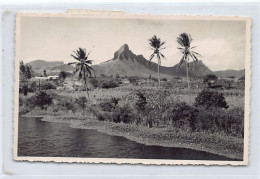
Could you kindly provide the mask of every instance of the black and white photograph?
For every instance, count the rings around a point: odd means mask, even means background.
[[[156,15],[96,14],[87,15],[71,14],[48,14],[18,13],[16,19],[15,97],[14,122],[14,160],[29,161],[97,163],[164,164],[244,165],[248,165],[249,126],[250,50],[250,37],[251,19],[247,17],[235,17]]]

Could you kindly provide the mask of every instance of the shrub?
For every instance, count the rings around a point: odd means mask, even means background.
[[[145,111],[147,103],[146,97],[145,97],[143,93],[139,92],[140,93],[137,93],[138,98],[136,104],[135,102],[136,109],[139,111],[137,112]]]
[[[95,88],[99,86],[98,80],[94,78],[90,78],[89,81],[90,84],[94,86],[92,87],[96,87]]]
[[[73,101],[72,100],[64,99],[60,99],[58,103],[57,102],[58,109],[55,110],[60,111],[60,110],[65,111],[70,111],[75,112],[77,110],[76,106],[75,106]]]
[[[119,86],[115,81],[111,80],[104,82],[101,84],[101,88],[106,88],[106,89],[110,88],[114,88]]]
[[[214,108],[208,109],[200,108],[196,122],[196,130],[199,131],[208,131],[212,133],[216,132],[219,133],[225,133],[226,135],[230,135],[242,138],[244,133],[244,110],[241,108],[236,108],[229,110]]]
[[[223,94],[216,91],[214,91],[203,89],[205,90],[201,91],[195,99],[195,106],[205,106],[206,108],[215,107],[220,108],[224,108],[226,109],[230,106],[228,106],[224,96],[223,95]]]
[[[24,104],[24,105],[30,109],[32,109],[37,106],[41,108],[42,109],[44,109],[45,105],[51,105],[53,101],[53,99],[50,95],[43,91],[39,91],[41,92],[38,92],[34,95],[25,99]]]
[[[68,72],[64,71],[60,71],[59,75],[59,79],[64,80],[69,76],[73,75],[72,74]]]
[[[85,96],[81,96],[81,97],[75,99],[76,104],[81,108],[79,109],[85,109],[87,105],[88,100],[87,99]]]
[[[43,108],[44,105],[48,105],[52,104],[53,100],[53,99],[50,95],[43,91],[39,91],[41,92],[36,93],[35,97],[36,101],[34,102],[36,102],[36,106],[38,106],[42,108]]]
[[[98,114],[97,117],[98,120],[101,121],[105,121],[105,119],[103,115],[102,114]]]
[[[163,78],[160,80],[166,82],[167,80],[167,78]]]
[[[134,76],[130,76],[129,78],[128,76],[128,80],[131,82],[129,83],[136,84],[139,78],[140,77]]]
[[[108,99],[100,103],[99,105],[102,111],[112,112],[115,108],[117,105],[119,101],[119,99],[117,98],[110,98],[112,99]]]
[[[187,126],[189,126],[193,131],[195,128],[196,119],[198,115],[198,110],[195,108],[183,102],[179,102],[181,103],[176,103],[171,107],[172,109],[170,115],[171,120],[172,118],[173,125],[177,127],[181,127],[183,128]]]
[[[128,105],[124,105],[126,106],[116,108],[114,112],[113,113],[113,122],[117,123],[121,122],[126,123],[132,123],[136,120],[135,119],[132,108],[131,109]]]
[[[36,81],[34,81],[30,83],[29,86],[28,90],[29,92],[33,92],[37,90],[37,85]]]
[[[56,89],[56,87],[53,83],[49,82],[45,82],[47,83],[44,83],[40,85],[40,89],[44,90],[55,89]]]

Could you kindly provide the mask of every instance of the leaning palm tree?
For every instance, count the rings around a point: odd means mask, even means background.
[[[150,40],[149,38],[149,43],[151,47],[152,51],[153,49],[153,54],[151,55],[149,59],[149,64],[153,58],[156,57],[157,57],[158,63],[158,76],[159,88],[160,86],[160,71],[161,57],[164,58],[166,57],[161,53],[161,50],[165,49],[165,47],[161,47],[166,43],[163,41],[162,42],[160,38],[159,37],[158,39],[156,35],[154,35]]]
[[[74,54],[71,54],[72,57],[78,61],[79,62],[72,62],[67,64],[70,65],[74,65],[76,66],[76,70],[73,73],[73,75],[78,72],[79,72],[79,77],[80,81],[82,79],[84,80],[85,88],[87,92],[88,97],[89,99],[89,96],[87,86],[87,78],[90,76],[92,76],[92,71],[94,72],[94,76],[95,76],[95,72],[93,68],[89,65],[92,65],[92,60],[88,60],[89,55],[91,51],[88,53],[86,53],[86,49],[79,48],[78,50],[74,51],[73,50]]]
[[[178,70],[184,61],[186,66],[187,81],[188,85],[188,90],[189,88],[189,77],[188,70],[189,72],[190,59],[192,59],[194,63],[193,62],[193,66],[197,64],[199,60],[198,61],[198,56],[202,56],[201,55],[193,50],[196,47],[194,46],[191,47],[191,43],[193,39],[192,39],[190,34],[184,33],[183,33],[178,36],[180,37],[177,37],[177,41],[179,45],[178,49],[181,51],[182,55],[181,61],[179,63],[178,68]]]

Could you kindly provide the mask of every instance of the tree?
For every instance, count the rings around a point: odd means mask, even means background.
[[[45,69],[43,71],[43,76],[46,77],[48,76]]]
[[[218,77],[217,76],[213,74],[208,74],[210,75],[206,75],[203,80],[204,84],[207,83],[208,83],[208,86],[211,87],[211,81],[214,81],[218,79]]]
[[[186,66],[187,81],[188,85],[188,90],[189,88],[189,77],[188,70],[189,72],[190,57],[196,65],[199,60],[198,61],[198,56],[202,56],[200,54],[192,50],[196,47],[194,46],[191,47],[191,43],[193,39],[192,39],[190,34],[184,33],[183,33],[178,36],[180,37],[177,37],[177,41],[179,45],[178,49],[181,51],[182,55],[181,61],[179,63],[178,68],[178,70],[184,61]]]
[[[153,58],[156,57],[157,57],[158,63],[158,76],[159,88],[160,86],[160,71],[161,57],[164,58],[166,57],[161,53],[161,50],[165,49],[165,47],[161,47],[166,43],[163,41],[162,42],[160,38],[159,37],[158,39],[156,35],[154,35],[150,40],[149,38],[149,43],[151,47],[152,51],[153,49],[153,54],[151,55],[149,59],[149,64]]]
[[[69,75],[70,77],[71,73],[64,71],[60,71],[59,76],[60,79],[65,80]]]
[[[19,73],[19,77],[20,85],[22,86],[22,90],[25,96],[26,94],[27,96],[28,88],[28,83],[31,78],[34,77],[34,72],[31,66],[31,65],[24,64],[24,62],[22,61],[20,61],[20,67],[19,65],[20,70]]]
[[[89,99],[89,96],[87,86],[87,78],[90,76],[92,76],[92,72],[94,72],[94,76],[95,76],[95,72],[93,68],[89,65],[92,65],[92,60],[89,60],[88,58],[91,51],[88,53],[86,53],[86,49],[79,48],[78,50],[74,51],[73,52],[75,53],[70,55],[79,62],[74,62],[68,63],[68,65],[72,65],[75,64],[76,68],[76,69],[73,74],[73,75],[78,72],[79,72],[79,80],[83,79],[84,80],[85,88],[87,92],[88,97]]]

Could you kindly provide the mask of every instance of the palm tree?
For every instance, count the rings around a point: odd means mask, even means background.
[[[73,50],[74,54],[71,54],[72,57],[78,61],[79,62],[74,62],[68,63],[68,65],[72,65],[75,64],[76,68],[76,69],[73,74],[73,75],[78,72],[79,72],[79,77],[80,81],[82,78],[84,81],[84,82],[88,97],[89,99],[88,89],[86,88],[87,82],[87,77],[92,76],[92,71],[94,72],[94,76],[95,76],[95,72],[93,68],[89,65],[92,65],[92,60],[88,60],[88,57],[91,51],[88,53],[86,53],[86,49],[80,48],[78,50],[74,51]]]
[[[188,90],[189,88],[189,73],[188,75],[189,68],[190,58],[193,60],[194,64],[197,64],[198,62],[199,61],[197,56],[201,56],[200,54],[192,50],[196,47],[194,46],[191,47],[191,43],[193,39],[192,39],[190,34],[184,33],[183,33],[178,36],[180,37],[177,37],[177,41],[180,46],[178,48],[181,52],[183,56],[182,57],[180,63],[179,61],[178,70],[184,61],[186,66],[187,81],[188,85]]]
[[[159,88],[160,86],[160,71],[161,57],[164,58],[166,57],[161,53],[161,50],[165,49],[165,47],[161,47],[166,43],[163,41],[162,42],[160,38],[159,37],[158,39],[156,35],[154,35],[150,40],[149,38],[149,43],[151,47],[151,48],[154,52],[153,53],[150,57],[149,59],[149,63],[150,63],[152,59],[156,56],[158,61],[158,76]]]

